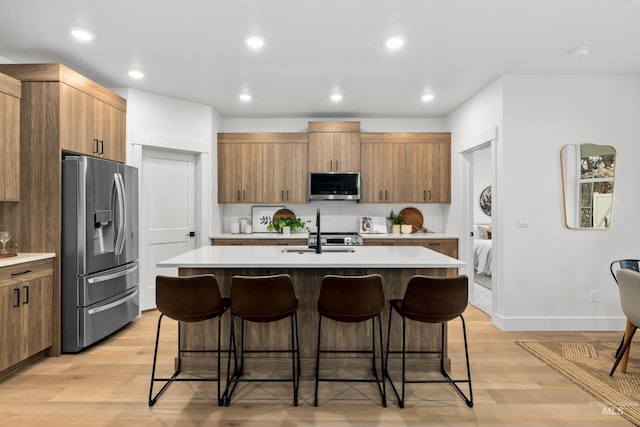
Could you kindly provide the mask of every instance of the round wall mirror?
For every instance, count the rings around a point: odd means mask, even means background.
[[[484,214],[491,216],[491,186],[488,186],[482,191],[480,195],[479,200],[480,207]]]

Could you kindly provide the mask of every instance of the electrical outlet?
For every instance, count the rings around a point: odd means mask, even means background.
[[[591,298],[591,302],[598,302],[599,300],[599,291],[597,290],[591,290],[591,294],[590,292]]]

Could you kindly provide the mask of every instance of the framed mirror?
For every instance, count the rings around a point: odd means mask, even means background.
[[[609,145],[589,144],[565,145],[561,151],[561,159],[564,205],[565,223],[568,228],[577,229],[607,229],[611,226],[615,170],[616,152],[615,148]]]

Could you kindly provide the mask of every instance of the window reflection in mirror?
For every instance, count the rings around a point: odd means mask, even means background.
[[[568,228],[585,229],[608,229],[611,225],[616,151],[612,146],[592,144],[566,145],[561,149],[561,157],[564,203],[565,223]]]

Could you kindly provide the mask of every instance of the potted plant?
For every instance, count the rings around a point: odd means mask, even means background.
[[[400,234],[401,226],[405,222],[405,218],[399,214],[395,214],[392,210],[390,214],[386,219],[391,223],[392,227],[392,234]]]
[[[282,234],[286,229],[287,226],[291,233],[296,233],[300,229],[310,231],[310,230],[307,224],[311,220],[303,221],[299,218],[278,218],[269,223],[267,227],[267,231],[276,231]]]

